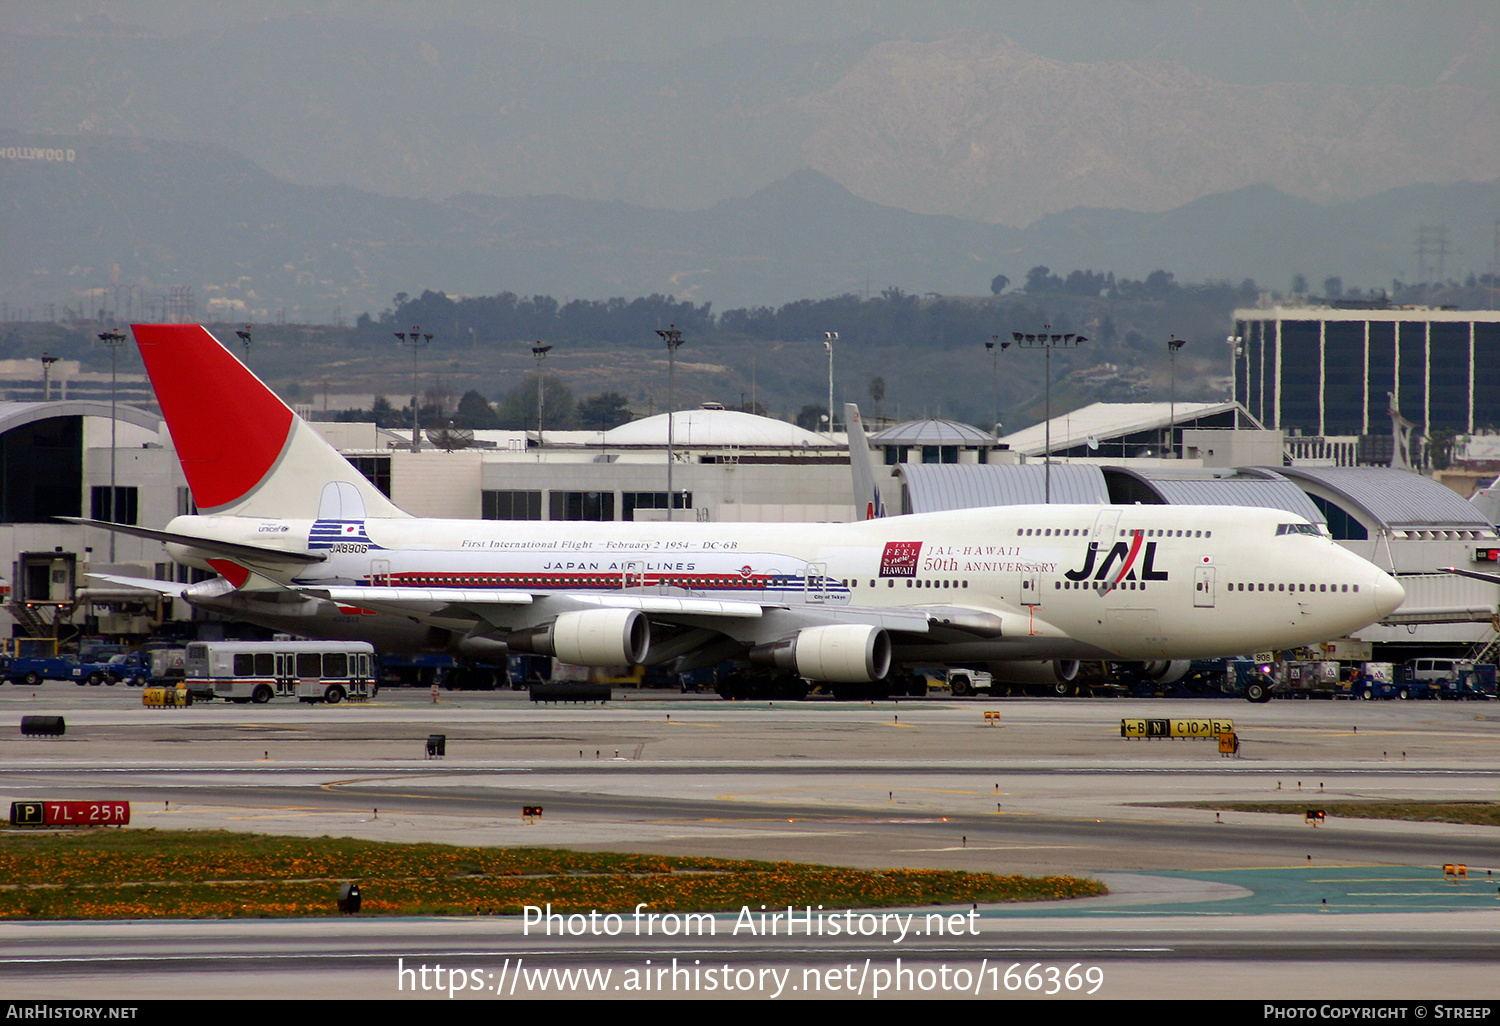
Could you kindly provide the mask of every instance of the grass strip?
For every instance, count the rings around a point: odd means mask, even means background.
[[[363,913],[400,916],[431,915],[520,914],[523,905],[552,905],[554,912],[627,912],[643,901],[656,910],[679,912],[737,911],[741,906],[859,908],[1052,900],[1105,894],[1099,882],[1069,877],[1028,877],[936,870],[864,870],[804,864],[523,848],[493,848],[371,842],[344,838],[305,838],[208,832],[104,829],[62,832],[0,829],[0,919],[53,919],[305,917],[336,914],[338,887],[351,880],[360,884]]]

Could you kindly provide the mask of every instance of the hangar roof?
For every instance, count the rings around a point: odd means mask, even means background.
[[[1143,482],[1167,503],[1179,505],[1204,505],[1245,506],[1284,509],[1314,523],[1325,523],[1324,515],[1296,483],[1273,471],[1257,469],[1186,474],[1165,472],[1149,468],[1107,467],[1105,474],[1133,477]]]
[[[111,415],[111,403],[92,400],[60,400],[48,402],[0,402],[0,433],[7,432],[23,425],[43,420],[65,417],[96,417],[108,420]],[[158,415],[123,404],[115,404],[115,414],[118,420],[155,432],[160,430],[161,419]]]
[[[1040,463],[1012,465],[976,464],[928,464],[906,463],[895,468],[903,478],[913,513],[1003,505],[1042,504],[1046,497],[1045,465]],[[1111,499],[1100,467],[1087,464],[1054,464],[1051,469],[1051,501],[1060,504],[1108,504]]]
[[[882,446],[949,445],[993,447],[996,443],[993,435],[970,425],[950,420],[931,418],[899,423],[869,436],[869,443]]]
[[[1412,471],[1370,467],[1320,467],[1294,466],[1274,470],[1315,491],[1326,491],[1352,513],[1361,513],[1382,528],[1389,530],[1486,530],[1493,527],[1477,508],[1447,487]]]
[[[1163,430],[1174,420],[1178,426],[1189,426],[1198,420],[1238,411],[1237,423],[1258,428],[1260,424],[1235,403],[1229,401],[1213,403],[1179,401],[1174,404],[1167,402],[1133,403],[1096,403],[1052,418],[1051,444],[1053,453],[1085,445],[1090,437],[1100,441],[1121,436]],[[1041,455],[1047,446],[1047,425],[1040,423],[999,439],[1001,443],[1008,444],[1011,450],[1029,455]]]
[[[686,447],[732,447],[781,449],[838,446],[843,445],[787,422],[737,411],[701,408],[674,412],[671,417],[674,444]],[[664,413],[627,423],[604,433],[603,443],[612,446],[667,446],[668,415]]]

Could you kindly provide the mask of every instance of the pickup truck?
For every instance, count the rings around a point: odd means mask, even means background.
[[[4,678],[14,684],[38,685],[44,680],[71,680],[81,686],[87,684],[96,686],[106,682],[105,664],[81,661],[76,655],[60,655],[56,656],[22,656],[10,658],[4,670]]]

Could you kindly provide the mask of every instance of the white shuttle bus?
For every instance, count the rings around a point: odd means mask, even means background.
[[[336,704],[346,700],[365,700],[377,694],[373,647],[368,642],[306,641],[217,641],[189,643],[185,656],[186,686],[196,695],[209,696],[239,703],[267,703],[273,698],[294,697],[303,702]]]

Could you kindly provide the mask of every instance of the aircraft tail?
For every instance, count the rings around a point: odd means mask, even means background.
[[[873,462],[856,404],[848,403],[844,406],[855,502],[860,518],[866,520],[886,517],[887,513],[876,479]]]
[[[350,519],[408,517],[286,405],[201,325],[143,324],[132,328],[199,513],[289,519]]]

